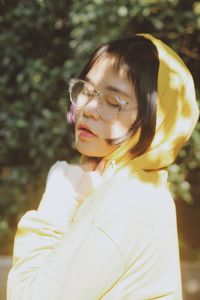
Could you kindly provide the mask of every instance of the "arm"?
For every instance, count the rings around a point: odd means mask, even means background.
[[[82,299],[97,299],[101,293],[105,292],[117,279],[123,271],[123,265],[120,253],[117,247],[110,237],[97,227],[87,222],[72,222],[73,216],[77,208],[76,202],[77,198],[77,183],[83,178],[80,174],[78,168],[70,168],[70,175],[66,168],[66,164],[56,163],[51,169],[48,175],[46,189],[37,211],[28,211],[20,220],[15,238],[13,256],[13,264],[8,277],[7,292],[8,300],[39,299]],[[79,194],[88,194],[89,192],[80,187],[89,186],[88,178],[84,177],[82,184],[78,186]],[[101,182],[93,179],[93,186],[97,185]]]
[[[60,240],[60,235],[52,225],[44,220],[37,211],[29,211],[21,220],[19,224],[15,240],[15,253],[18,257],[17,261],[10,271],[8,279],[8,300],[25,300],[29,299],[34,300],[43,299],[54,300],[71,299],[69,300],[83,299],[92,300],[97,299],[111,287],[119,278],[123,272],[123,263],[120,252],[118,248],[109,236],[100,229],[90,224],[79,222],[72,223]]]

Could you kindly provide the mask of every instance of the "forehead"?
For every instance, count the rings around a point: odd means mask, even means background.
[[[98,58],[92,65],[89,71],[86,75],[86,78],[98,88],[101,89],[105,89],[109,86],[116,87],[121,88],[119,89],[123,91],[127,94],[132,96],[133,83],[129,78],[129,73],[128,66],[116,56],[112,56],[107,54],[102,57]]]
[[[118,58],[114,56],[111,56],[107,54],[103,57],[101,57],[94,62],[91,67],[88,73],[87,74],[88,77],[92,76],[93,83],[95,84],[95,81],[99,81],[104,79],[109,80],[113,79],[118,80],[122,80],[125,82],[129,82],[128,72],[128,68],[126,64],[121,62],[120,62]]]

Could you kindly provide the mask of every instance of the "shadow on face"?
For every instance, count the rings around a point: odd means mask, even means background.
[[[134,87],[128,79],[126,71],[121,68],[117,73],[113,65],[114,61],[111,57],[103,60],[95,62],[85,78],[85,80],[91,83],[95,89],[101,93],[105,93],[109,95],[113,95],[121,98],[127,102],[127,104],[125,108],[121,110],[118,116],[110,122],[105,121],[100,115],[98,111],[98,97],[93,97],[82,109],[76,109],[75,130],[75,144],[76,148],[81,154],[92,157],[103,157],[111,153],[119,146],[109,144],[106,139],[117,139],[126,136],[128,130],[134,122],[137,116],[137,102]],[[85,134],[78,128],[80,124],[86,124],[91,131],[95,133],[95,137],[94,135]]]

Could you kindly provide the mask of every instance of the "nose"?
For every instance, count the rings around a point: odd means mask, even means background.
[[[94,94],[92,98],[82,109],[83,113],[86,115],[84,116],[90,117],[96,120],[99,120],[100,117],[98,111],[98,98],[97,94]]]

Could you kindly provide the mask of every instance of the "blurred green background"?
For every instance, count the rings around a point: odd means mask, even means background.
[[[8,1],[0,1],[0,69],[0,176],[0,255],[12,255],[13,240],[17,224],[21,216],[29,209],[36,209],[42,195],[48,170],[56,160],[78,161],[78,154],[74,148],[73,140],[74,136],[73,127],[66,122],[66,113],[69,108],[68,81],[70,77],[77,76],[93,49],[101,43],[127,34],[143,32],[149,32],[161,39],[177,51],[189,68],[194,78],[197,96],[199,100],[200,89],[200,1],[176,0],[98,0],[90,1],[82,0],[78,1],[56,0],[30,0]],[[172,192],[176,201],[181,260],[200,260],[200,161],[200,124],[198,124],[190,140],[181,151],[176,161],[169,169]]]

